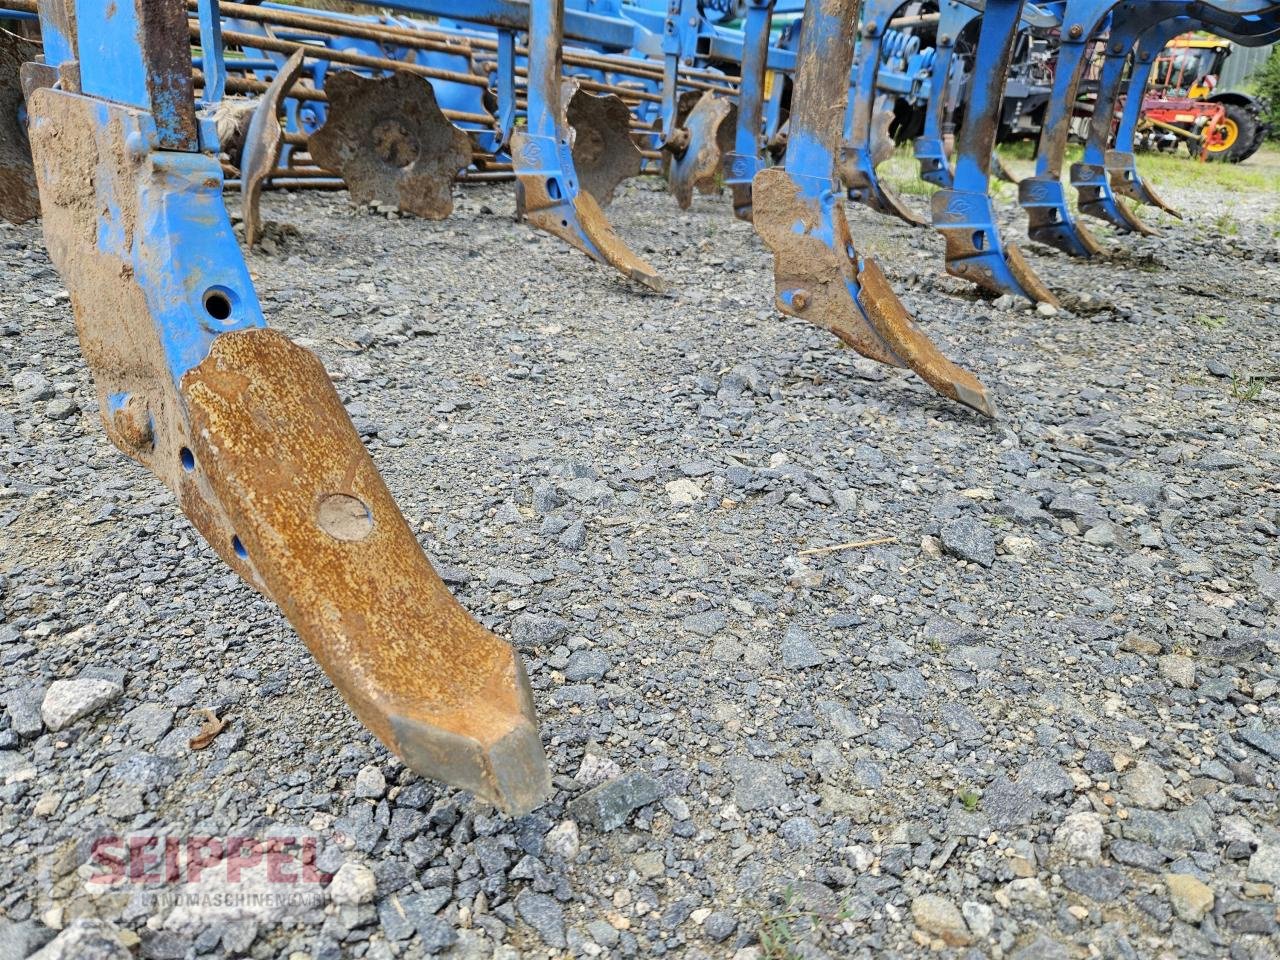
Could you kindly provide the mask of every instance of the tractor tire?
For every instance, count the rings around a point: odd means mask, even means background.
[[[1240,163],[1256,152],[1262,142],[1260,122],[1256,112],[1245,106],[1233,103],[1225,103],[1227,134],[1226,141],[1217,149],[1210,149],[1208,155],[1209,159],[1232,163]]]

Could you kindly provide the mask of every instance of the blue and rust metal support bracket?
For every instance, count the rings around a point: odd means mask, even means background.
[[[956,140],[956,158],[952,186],[932,195],[932,223],[946,241],[946,272],[996,294],[1012,294],[1036,302],[1058,303],[1055,297],[1030,266],[1016,245],[1002,242],[989,189],[991,159],[1005,81],[1023,4],[1022,0],[987,0],[979,31],[974,60],[973,81],[963,123]]]
[[[250,584],[277,602],[358,717],[414,770],[467,789],[511,812],[526,812],[546,799],[550,784],[527,680],[518,654],[463,611],[436,575],[364,448],[318,358],[267,327],[223,202],[220,164],[198,142],[186,6],[183,0],[78,0],[75,7],[42,19],[47,37],[74,21],[75,41],[46,47],[66,79],[79,71],[80,89],[37,89],[30,97],[31,138],[48,251],[70,294],[83,354],[93,373],[104,428],[114,444],[157,474],[216,553]]]
[[[955,57],[957,42],[960,36],[980,15],[979,11],[957,0],[943,0],[936,36],[935,56],[930,81],[930,88],[923,131],[914,141],[913,151],[920,168],[921,179],[941,188],[952,188],[953,178],[946,138],[955,134],[949,127],[954,108],[957,90],[962,78],[956,75],[963,67]]]
[[[1071,165],[1069,172],[1070,182],[1077,192],[1078,209],[1082,213],[1109,222],[1123,232],[1136,232],[1151,236],[1155,232],[1115,197],[1108,180],[1106,162],[1107,147],[1114,123],[1115,109],[1124,80],[1125,69],[1140,40],[1145,37],[1162,48],[1170,39],[1193,27],[1193,22],[1175,14],[1186,9],[1186,4],[1147,3],[1141,4],[1129,0],[1113,8],[1103,65],[1098,80],[1098,90],[1081,161]],[[1145,90],[1130,85],[1130,92],[1141,102]]]
[[[901,4],[901,0],[865,0],[862,15],[862,27],[854,69],[852,92],[846,117],[846,138],[839,165],[842,180],[847,189],[849,200],[863,203],[878,212],[895,216],[913,226],[924,227],[928,221],[909,207],[899,196],[878,179],[872,148],[873,116],[878,95],[876,77],[881,65],[884,39],[890,31],[886,28],[894,12]]]
[[[951,362],[911,319],[876,263],[856,251],[843,210],[844,191],[836,175],[843,134],[841,119],[846,111],[858,0],[806,0],[804,28],[800,34],[785,166],[760,170],[753,183],[753,221],[757,231],[774,254],[776,303],[781,311],[827,329],[864,356],[894,366],[911,368],[938,392],[987,416],[994,416],[993,406],[980,381]]]
[[[565,0],[531,0],[529,7],[529,41],[526,127],[514,129],[511,138],[511,152],[517,179],[517,214],[533,225],[564,240],[598,262],[612,266],[631,279],[659,292],[666,287],[656,270],[627,247],[614,231],[596,200],[581,187],[573,162],[571,136],[565,110],[573,85],[572,81],[562,82],[561,51]]]
[[[1144,180],[1137,169],[1134,151],[1134,139],[1142,110],[1145,90],[1157,57],[1167,42],[1157,31],[1150,39],[1142,37],[1133,49],[1127,96],[1113,136],[1113,147],[1104,153],[1104,163],[1113,193],[1130,198],[1140,203],[1160,209],[1181,220],[1182,214],[1161,198]]]
[[[1061,179],[1077,88],[1097,33],[1103,27],[1116,0],[1069,0],[1063,13],[1062,30],[1052,91],[1041,130],[1035,172],[1019,184],[1019,203],[1027,212],[1029,221],[1028,234],[1031,239],[1057,248],[1075,257],[1091,257],[1104,251],[1096,238],[1074,218],[1067,204],[1065,187]]]
[[[764,93],[774,0],[746,0],[738,106],[732,151],[724,156],[723,181],[730,188],[735,217],[749,222],[752,218],[751,185],[756,174],[766,166],[764,151]]]

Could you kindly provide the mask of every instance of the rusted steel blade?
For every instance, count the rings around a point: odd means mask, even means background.
[[[518,654],[467,614],[436,575],[361,442],[319,359],[277,332],[262,328],[225,333],[215,339],[207,357],[183,377],[180,391],[189,412],[195,461],[235,531],[237,552],[280,607],[358,717],[414,771],[469,790],[510,814],[525,813],[547,798],[550,783],[528,683]]]
[[[286,92],[295,83],[303,68],[303,52],[300,48],[287,61],[261,97],[250,121],[241,153],[241,206],[246,248],[252,249],[261,234],[260,201],[262,189],[278,162],[283,136],[278,114]]]
[[[22,68],[24,61],[33,57],[39,50],[39,46],[7,31],[0,31],[0,216],[12,223],[23,223],[40,215],[40,203],[26,126],[22,116],[24,97],[22,82]]]
[[[681,137],[680,148],[672,151],[668,171],[668,187],[681,209],[688,209],[692,202],[694,191],[710,195],[718,190],[724,155],[732,150],[734,129],[736,122],[736,109],[731,100],[707,91],[699,97],[685,119],[682,128],[686,135]]]
[[[1078,208],[1081,213],[1109,222],[1124,232],[1135,232],[1149,236],[1158,235],[1156,231],[1146,225],[1126,205],[1113,195],[1108,188],[1106,171],[1103,165],[1078,162],[1070,166],[1070,181],[1077,191]]]
[[[1109,150],[1105,152],[1105,167],[1108,173],[1114,194],[1123,195],[1147,205],[1154,206],[1179,219],[1183,219],[1182,214],[1158,196],[1137,171],[1134,155],[1127,151]]]
[[[555,118],[555,137],[532,134],[525,128],[518,128],[512,132],[511,153],[517,179],[517,215],[534,226],[560,238],[597,261],[611,266],[629,278],[658,292],[666,290],[665,282],[653,267],[631,250],[616,233],[600,206],[590,193],[582,189],[577,181],[565,108],[574,81],[566,81],[560,89],[561,97],[559,111]]]
[[[353,199],[360,203],[382,203],[425,219],[443,220],[453,211],[452,183],[459,172],[471,163],[470,137],[447,119],[438,104],[430,80],[402,71],[373,79],[345,70],[329,77],[325,83],[330,105],[325,125],[308,139],[311,156],[319,166],[341,173]]]
[[[639,175],[643,160],[640,150],[631,136],[631,112],[618,95],[593,95],[572,84],[564,93],[567,120],[573,133],[573,158],[582,188],[592,195],[602,209],[609,205],[619,184],[624,180]]]
[[[835,199],[824,211],[818,203],[807,200],[785,169],[773,168],[758,172],[752,186],[755,227],[775,256],[776,303],[779,309],[829,330],[863,356],[894,366],[910,368],[938,392],[989,417],[994,415],[994,407],[980,381],[951,362],[912,320],[873,260],[856,256],[842,206]]]
[[[862,258],[857,280],[861,289],[860,304],[877,332],[888,346],[901,360],[903,365],[911,369],[938,392],[988,417],[996,417],[994,405],[981,382],[947,358],[909,315],[875,261],[870,258]]]
[[[1059,299],[1033,269],[1018,245],[1008,241],[1005,245],[1005,261],[1014,278],[1035,303],[1042,302],[1061,307]]]
[[[890,131],[894,116],[892,99],[886,95],[880,95],[876,100],[870,125],[870,148],[872,163],[876,167],[890,158],[895,151],[896,145]]]
[[[867,128],[854,127],[854,143],[858,144],[859,130],[865,129],[866,144],[855,146],[846,145],[841,154],[839,169],[841,179],[848,190],[850,199],[863,203],[878,212],[897,217],[912,226],[925,227],[929,221],[910,207],[897,192],[883,182],[875,169],[893,154],[896,145],[888,132],[894,118],[891,98],[886,95],[877,97]]]
[[[931,199],[934,228],[943,236],[945,243],[945,269],[948,274],[970,282],[995,295],[1010,294],[1024,297],[1033,303],[1045,302],[1058,306],[1058,300],[1031,267],[1018,247],[1000,238],[991,197],[984,192],[943,189],[935,193]]]

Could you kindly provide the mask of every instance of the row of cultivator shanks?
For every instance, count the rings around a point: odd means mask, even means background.
[[[939,394],[990,417],[995,405],[980,380],[948,358],[909,314],[877,263],[860,252],[844,208],[847,199],[943,234],[946,270],[984,290],[1052,304],[1055,295],[999,230],[989,182],[1014,50],[1030,34],[1056,51],[1034,175],[1018,186],[1034,239],[1085,257],[1101,249],[1068,207],[1061,177],[1068,131],[1086,68],[1096,68],[1093,117],[1083,159],[1069,170],[1082,212],[1126,230],[1149,230],[1118,197],[1163,206],[1136,172],[1131,144],[1147,70],[1168,37],[1199,23],[1243,43],[1266,43],[1277,34],[1277,4],[1251,0],[1060,3],[846,0],[565,4],[567,0],[397,0],[394,14],[336,14],[297,7],[177,0],[10,0],[6,16],[40,28],[0,33],[0,212],[16,222],[42,214],[47,247],[70,292],[83,353],[94,374],[106,432],[116,445],[156,473],[214,549],[244,579],[277,602],[358,716],[415,771],[470,789],[509,812],[535,807],[550,787],[528,683],[518,655],[457,605],[434,572],[360,442],[319,360],[267,326],[222,196],[229,184],[239,190],[248,247],[260,235],[259,196],[268,187],[335,189],[430,220],[451,216],[455,182],[513,181],[517,216],[655,293],[665,281],[611,224],[605,211],[622,181],[646,172],[665,175],[677,208],[728,187],[725,211],[751,223],[773,255],[777,309],[822,327],[868,358],[914,371]],[[913,137],[922,178],[937,187],[927,214],[913,209],[877,173],[896,137]]]

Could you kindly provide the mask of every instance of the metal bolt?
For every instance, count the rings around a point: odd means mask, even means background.
[[[154,444],[152,418],[145,398],[131,394],[112,414],[112,423],[120,441],[133,451],[139,452],[152,448]]]
[[[1068,33],[1070,38],[1075,39],[1079,39],[1083,34],[1083,27],[1079,24],[1073,24],[1069,29]]]
[[[805,290],[797,290],[792,297],[792,305],[794,309],[802,311],[809,305],[810,297],[809,293]]]

